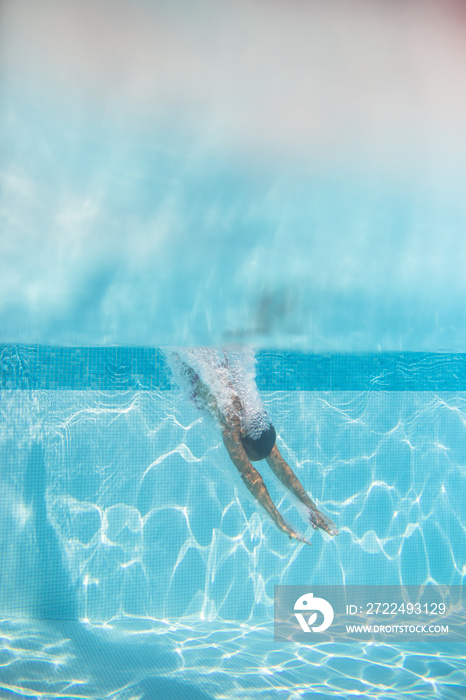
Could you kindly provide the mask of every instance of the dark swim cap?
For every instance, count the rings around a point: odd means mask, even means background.
[[[251,461],[259,461],[264,459],[269,456],[275,444],[276,438],[276,431],[271,423],[260,435],[258,438],[252,438],[248,436],[241,437],[241,441],[243,446],[248,457]]]

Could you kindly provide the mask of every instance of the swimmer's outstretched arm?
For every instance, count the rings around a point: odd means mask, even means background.
[[[231,459],[240,473],[243,481],[249,490],[271,517],[279,530],[287,534],[289,537],[310,545],[312,544],[305,538],[294,531],[285,521],[278,511],[271,498],[260,474],[253,466],[248,459],[245,451],[237,434],[225,427],[223,432],[223,441]]]
[[[296,476],[292,470],[281,455],[276,444],[275,444],[269,456],[266,458],[269,465],[274,473],[289,491],[293,493],[307,508],[311,525],[316,529],[321,528],[331,535],[337,535],[338,531],[333,522],[319,511],[315,503],[311,500]]]

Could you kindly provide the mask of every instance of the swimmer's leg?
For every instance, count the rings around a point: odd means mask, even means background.
[[[249,461],[239,440],[232,434],[225,430],[223,436],[224,442],[231,458],[241,475],[243,481],[248,489],[270,516],[279,530],[288,535],[290,539],[294,539],[310,545],[311,543],[304,537],[294,531],[285,521],[277,509],[272,500],[260,474],[252,465]]]
[[[319,528],[324,530],[331,535],[337,535],[338,531],[334,523],[327,517],[320,512],[316,505],[310,498],[292,470],[281,455],[275,444],[267,460],[269,465],[274,473],[287,489],[292,493],[307,507],[309,516],[310,523],[315,529]]]
[[[259,473],[253,466],[248,474],[242,473],[240,476],[248,489],[256,499],[269,514],[279,529],[290,537],[290,539],[295,539],[310,545],[312,544],[302,536],[291,529],[284,520],[271,499],[266,487]]]

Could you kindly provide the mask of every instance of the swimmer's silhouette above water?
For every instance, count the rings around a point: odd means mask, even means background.
[[[320,512],[280,453],[276,444],[276,432],[260,401],[253,377],[242,377],[234,355],[205,348],[173,351],[173,368],[179,382],[186,390],[189,397],[200,410],[210,415],[221,429],[224,444],[246,487],[272,518],[277,528],[292,538],[307,544],[312,544],[287,524],[275,506],[261,476],[251,463],[265,459],[274,473],[286,488],[306,507],[310,523],[316,529],[320,528],[332,536],[339,533],[333,522]]]

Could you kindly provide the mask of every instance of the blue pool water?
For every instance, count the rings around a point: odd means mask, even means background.
[[[465,237],[466,123],[464,17],[458,3],[292,2],[185,0],[40,0],[2,0],[0,46],[0,699],[227,700],[463,700],[466,696],[465,643],[424,640],[281,642],[273,638],[275,586],[463,585],[466,568],[466,372]],[[341,531],[336,539],[313,529],[263,461],[257,464],[274,501],[290,524],[312,540],[312,547],[289,542],[250,495],[228,457],[219,434],[175,386],[163,354],[169,346],[254,348],[257,388],[277,431],[279,449],[309,493]]]
[[[65,348],[3,346],[1,352],[2,401],[0,418],[2,502],[1,515],[1,693],[4,698],[164,698],[313,698],[464,698],[464,643],[409,642],[289,644],[273,642],[273,587],[278,584],[462,584],[466,569],[465,486],[466,357],[459,355],[411,354],[330,356],[270,351],[257,352],[257,381],[263,401],[277,428],[279,448],[304,485],[341,530],[338,539],[307,529],[314,546],[291,544],[247,493],[217,434],[174,386],[162,352],[148,348]],[[302,532],[306,527],[301,514],[263,462],[258,465],[271,494],[284,516]]]

